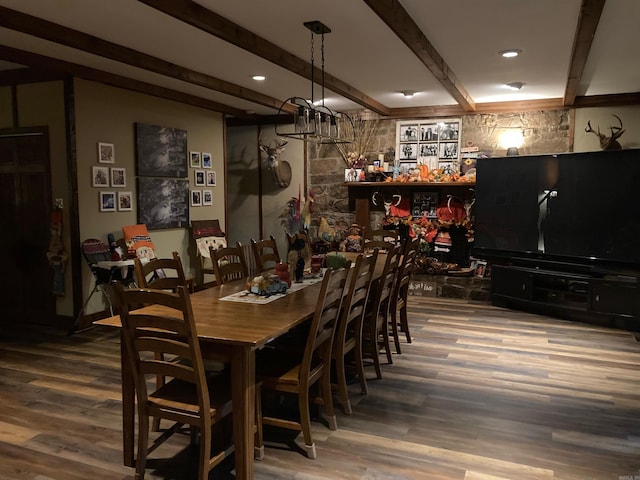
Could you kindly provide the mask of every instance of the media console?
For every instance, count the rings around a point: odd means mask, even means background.
[[[571,269],[565,270],[561,267],[553,268],[528,265],[493,265],[491,272],[491,300],[494,305],[528,310],[574,320],[579,320],[591,323],[634,331],[640,331],[640,278],[629,275],[620,275],[597,272],[582,272]]]

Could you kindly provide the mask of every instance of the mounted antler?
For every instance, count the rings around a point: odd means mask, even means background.
[[[616,114],[612,114],[620,123],[620,127],[614,126],[610,126],[611,134],[610,138],[600,132],[599,126],[597,132],[593,130],[590,124],[589,120],[584,132],[588,133],[593,133],[599,137],[600,146],[602,150],[615,150],[622,149],[621,144],[616,140],[625,132],[622,121]]]
[[[291,179],[291,167],[289,163],[285,161],[280,162],[278,158],[281,153],[285,150],[285,145],[289,142],[282,140],[280,140],[273,142],[269,145],[265,145],[260,137],[258,141],[260,149],[267,154],[267,161],[277,183],[284,188],[289,186]]]

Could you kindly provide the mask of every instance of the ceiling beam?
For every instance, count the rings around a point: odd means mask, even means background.
[[[397,0],[363,0],[380,18],[407,46],[432,73],[465,111],[472,113],[475,109],[475,103],[471,97],[430,41],[424,34],[408,13]]]
[[[272,108],[276,111],[282,106],[283,101],[211,76],[204,74],[111,42],[20,12],[0,6],[0,26],[28,34],[83,51],[160,74],[172,78],[183,81]],[[292,105],[286,105],[283,109],[292,112],[296,108]]]
[[[138,0],[145,4],[206,32],[305,78],[311,80],[312,76],[317,79],[321,78],[322,72],[320,68],[316,67],[312,68],[311,64],[301,59],[263,38],[190,0]],[[389,114],[389,108],[380,103],[343,81],[325,72],[324,77],[324,87],[354,102],[381,115],[385,116]]]
[[[564,106],[572,106],[576,99],[584,69],[592,44],[599,21],[606,2],[606,0],[582,0],[581,8],[573,44],[570,64],[568,76],[563,102]]]
[[[0,45],[0,59],[3,60],[26,65],[36,68],[65,73],[83,79],[93,81],[120,88],[186,104],[226,114],[246,118],[256,119],[256,115],[251,115],[242,110],[207,99],[151,84],[80,65],[22,50]]]

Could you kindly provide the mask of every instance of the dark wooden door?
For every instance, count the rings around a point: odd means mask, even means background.
[[[52,324],[55,314],[55,298],[52,292],[52,270],[49,266],[46,255],[50,237],[50,212],[51,208],[48,134],[44,131],[22,131],[0,132],[0,253],[2,260],[2,270],[0,274],[0,303],[2,310],[0,321],[5,324],[27,323]]]

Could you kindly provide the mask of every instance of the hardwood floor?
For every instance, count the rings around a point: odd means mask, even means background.
[[[411,297],[409,303],[412,344],[402,343],[402,355],[393,355],[394,365],[383,365],[383,380],[376,380],[369,366],[369,396],[360,396],[357,382],[349,386],[354,415],[344,416],[338,407],[338,430],[330,431],[320,422],[313,422],[318,458],[312,461],[290,446],[267,447],[264,461],[256,462],[255,479],[338,479],[529,480],[556,479],[569,480],[640,479],[640,345],[631,333],[460,301]],[[119,345],[117,332],[96,328],[67,338],[64,331],[46,332],[34,327],[28,331],[3,327],[0,331],[0,480],[133,479],[133,469],[122,466]],[[188,448],[188,435],[168,442],[150,456],[146,479],[185,480],[195,477],[196,450]],[[210,478],[233,478],[231,461],[212,472]],[[274,434],[267,432],[267,446]]]

